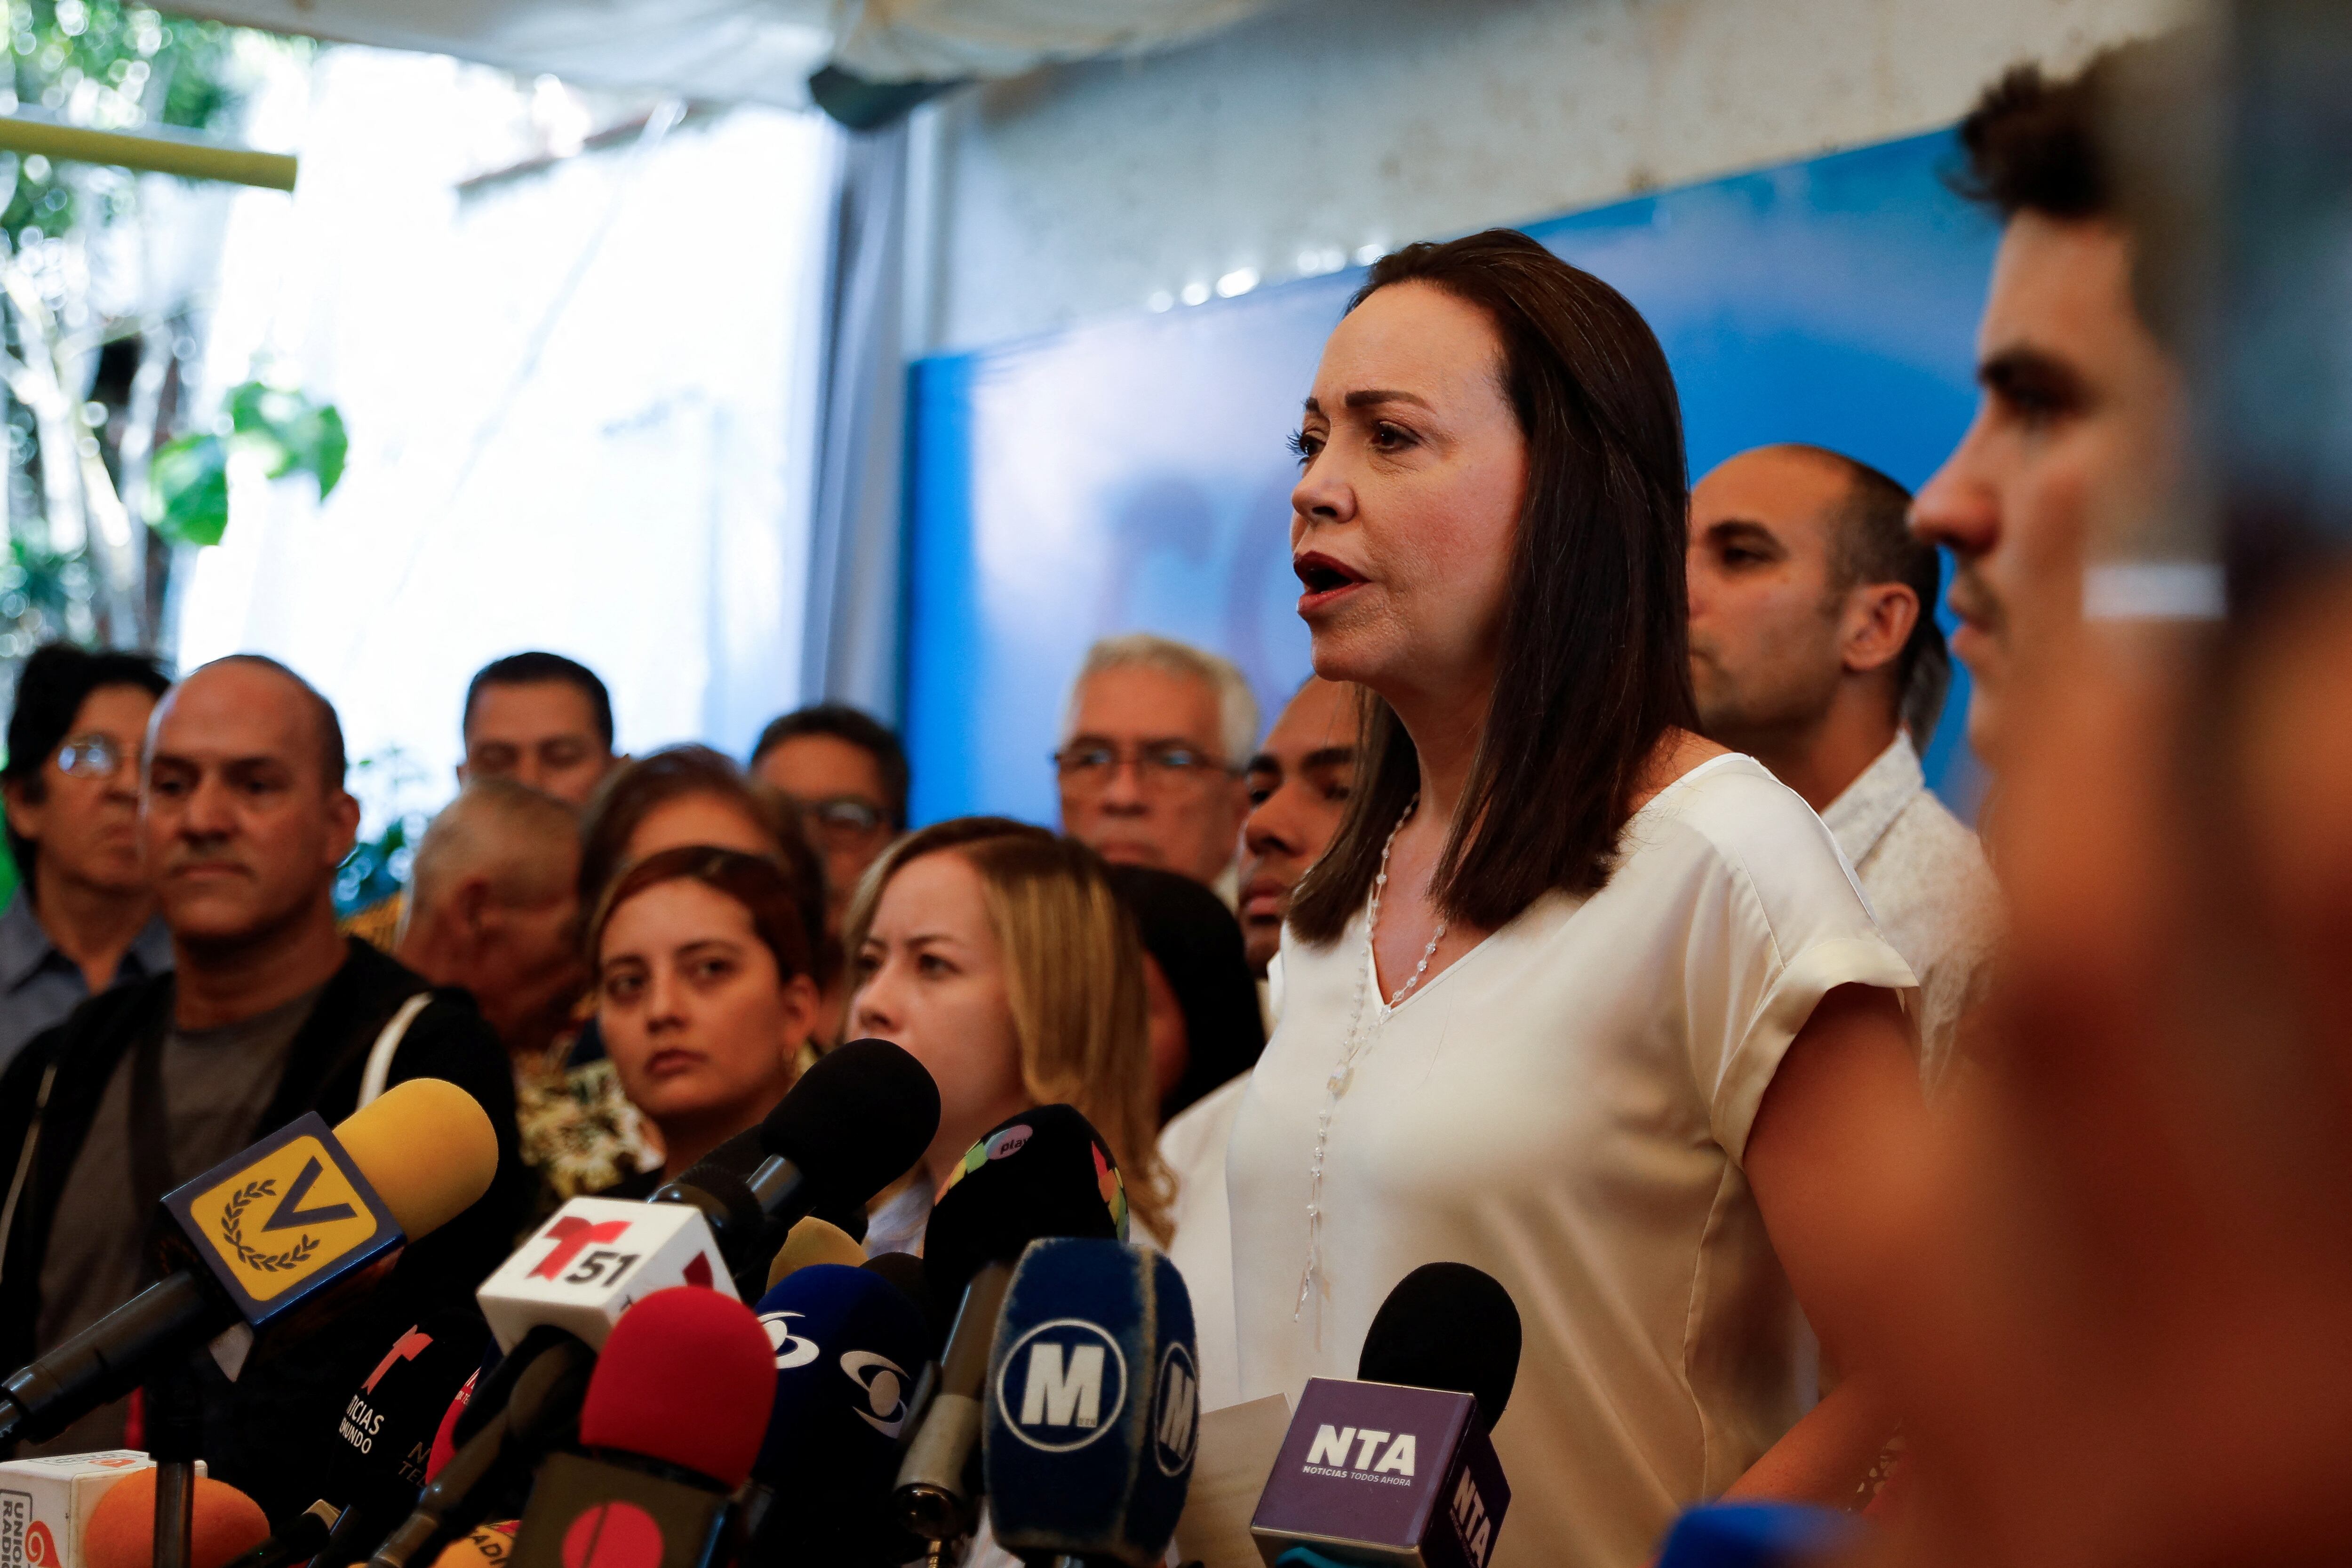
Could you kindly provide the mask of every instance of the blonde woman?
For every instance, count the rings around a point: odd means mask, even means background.
[[[845,934],[853,970],[847,1033],[892,1040],[920,1060],[940,1085],[940,1130],[908,1188],[875,1212],[866,1243],[871,1252],[914,1249],[935,1197],[972,1141],[1000,1122],[1034,1105],[1066,1102],[1086,1115],[1113,1149],[1139,1228],[1163,1243],[1169,1183],[1155,1149],[1156,1102],[1150,1060],[1142,949],[1133,924],[1094,852],[1035,826],[983,816],[939,823],[898,841],[871,867],[849,912]]]

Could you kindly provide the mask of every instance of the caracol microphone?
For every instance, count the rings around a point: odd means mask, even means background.
[[[755,1309],[773,1350],[775,1399],[753,1476],[772,1495],[746,1557],[751,1563],[790,1563],[798,1568],[878,1568],[919,1555],[921,1545],[889,1525],[887,1508],[917,1378],[938,1347],[922,1310],[878,1270],[818,1263],[796,1270],[770,1291]]]
[[[580,1568],[583,1564],[628,1564],[635,1568],[705,1568],[725,1553],[733,1520],[730,1497],[748,1479],[768,1427],[775,1379],[768,1333],[742,1303],[712,1291],[683,1287],[648,1296],[615,1328],[592,1377],[579,1421],[583,1453],[556,1452],[543,1464],[516,1537],[512,1568]]]
[[[1193,1319],[1188,1292],[1174,1265],[1156,1251],[1112,1240],[1053,1239],[1036,1241],[1024,1252],[1008,1286],[992,1354],[983,1447],[987,1507],[996,1542],[1037,1568],[1157,1568],[1164,1557],[1185,1500],[1196,1448],[1199,1380]]]
[[[984,1416],[982,1399],[998,1318],[1015,1261],[1032,1240],[1055,1235],[1124,1240],[1128,1216],[1123,1186],[1108,1145],[1081,1113],[1065,1103],[1023,1112],[980,1138],[965,1155],[933,1210],[926,1231],[923,1270],[936,1300],[961,1300],[935,1376],[919,1404],[916,1427],[899,1469],[892,1504],[899,1525],[937,1549],[973,1531],[981,1479],[973,1470]]]
[[[1486,1568],[1510,1497],[1488,1436],[1515,1383],[1521,1344],[1520,1318],[1504,1286],[1479,1270],[1459,1263],[1434,1263],[1415,1270],[1390,1292],[1367,1334],[1356,1381],[1308,1380],[1253,1520],[1251,1531],[1267,1563],[1311,1568],[1332,1564],[1411,1565],[1414,1568]]]
[[[488,1117],[468,1093],[444,1080],[413,1079],[395,1085],[332,1130],[312,1112],[164,1197],[166,1277],[0,1384],[0,1442],[47,1439],[89,1411],[125,1396],[152,1373],[211,1340],[215,1358],[233,1379],[255,1354],[265,1356],[325,1321],[382,1275],[403,1245],[446,1224],[482,1197],[496,1173],[499,1145]]]

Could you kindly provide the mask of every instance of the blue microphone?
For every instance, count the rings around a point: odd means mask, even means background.
[[[891,1527],[887,1507],[899,1460],[899,1438],[908,1418],[908,1400],[934,1343],[922,1311],[883,1274],[834,1263],[799,1268],[777,1283],[755,1308],[774,1353],[775,1394],[768,1428],[751,1475],[772,1493],[755,1536],[750,1561],[809,1564],[813,1568],[902,1563],[920,1554],[920,1544]]]
[[[989,1513],[996,1542],[1034,1564],[1076,1559],[1087,1564],[1150,1568],[1161,1562],[1181,1511],[1192,1469],[1197,1431],[1198,1371],[1190,1298],[1176,1268],[1158,1252],[1107,1239],[1053,1239],[1035,1241],[1023,1253],[1008,1288],[991,1358],[982,1449]]]
[[[1794,1504],[1751,1502],[1703,1505],[1685,1511],[1669,1531],[1655,1568],[1811,1568],[1842,1559],[1858,1543],[1865,1529],[1854,1516],[1832,1510]]]

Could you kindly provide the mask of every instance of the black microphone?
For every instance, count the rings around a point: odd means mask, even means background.
[[[372,1568],[406,1568],[411,1563],[429,1563],[442,1547],[483,1521],[492,1505],[553,1449],[573,1440],[596,1357],[583,1343],[559,1329],[544,1326],[532,1331],[481,1385],[467,1409],[481,1406],[491,1413],[461,1444],[417,1500],[412,1511],[383,1542],[369,1560]]]
[[[730,1496],[746,1484],[768,1426],[775,1383],[769,1336],[750,1309],[713,1290],[678,1286],[650,1294],[615,1325],[590,1384],[580,1418],[581,1453],[555,1452],[543,1465],[517,1532],[511,1568],[577,1568],[598,1564],[703,1568],[731,1553],[736,1522]]]
[[[1485,1272],[1459,1263],[1434,1263],[1415,1270],[1392,1290],[1367,1333],[1356,1381],[1314,1378],[1307,1382],[1252,1522],[1252,1532],[1268,1563],[1280,1558],[1297,1564],[1415,1563],[1433,1568],[1486,1568],[1511,1495],[1488,1437],[1514,1385],[1522,1341],[1520,1318],[1504,1286]]]
[[[741,1295],[755,1300],[763,1288],[768,1266],[796,1220],[814,1212],[862,1238],[865,1203],[919,1162],[938,1130],[938,1088],[919,1061],[888,1040],[859,1040],[837,1047],[813,1064],[760,1127],[739,1136],[653,1195],[652,1202],[689,1204],[703,1212]]]
[[[0,1384],[0,1449],[14,1440],[47,1440],[89,1411],[125,1396],[151,1374],[210,1340],[216,1361],[234,1380],[253,1354],[266,1355],[333,1315],[379,1281],[404,1244],[455,1218],[487,1192],[497,1169],[498,1145],[490,1120],[470,1095],[443,1080],[415,1079],[397,1084],[332,1130],[311,1112],[164,1197],[166,1277]]]
[[[1128,1209],[1118,1172],[1108,1145],[1081,1113],[1065,1103],[1023,1112],[985,1134],[966,1153],[931,1213],[925,1237],[924,1269],[932,1291],[941,1301],[962,1297],[936,1376],[927,1378],[926,1402],[898,1475],[892,1504],[899,1525],[926,1542],[944,1543],[972,1532],[982,1479],[975,1472],[990,1354],[1013,1263],[1031,1241],[1047,1236],[1125,1239]]]

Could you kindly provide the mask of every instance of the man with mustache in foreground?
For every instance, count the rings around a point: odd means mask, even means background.
[[[357,830],[360,808],[343,788],[344,743],[331,706],[290,671],[268,659],[240,655],[201,667],[164,697],[150,725],[139,804],[142,857],[172,940],[175,971],[94,998],[26,1048],[0,1082],[0,1172],[7,1175],[8,1232],[0,1247],[0,1363],[14,1367],[89,1326],[157,1277],[146,1243],[160,1197],[309,1110],[337,1123],[357,1107],[373,1055],[386,1058],[380,1083],[428,1075],[452,1081],[480,1101],[499,1134],[500,1168],[489,1192],[462,1217],[411,1247],[390,1282],[356,1315],[370,1321],[289,1352],[265,1377],[228,1384],[204,1356],[194,1358],[205,1403],[204,1453],[214,1470],[280,1518],[319,1494],[317,1435],[358,1375],[341,1362],[374,1354],[417,1314],[466,1296],[508,1249],[529,1195],[517,1148],[511,1083],[502,1047],[462,991],[432,991],[415,973],[335,929],[331,884]],[[120,1404],[90,1414],[45,1447],[53,1453],[125,1446],[127,1409]]]

